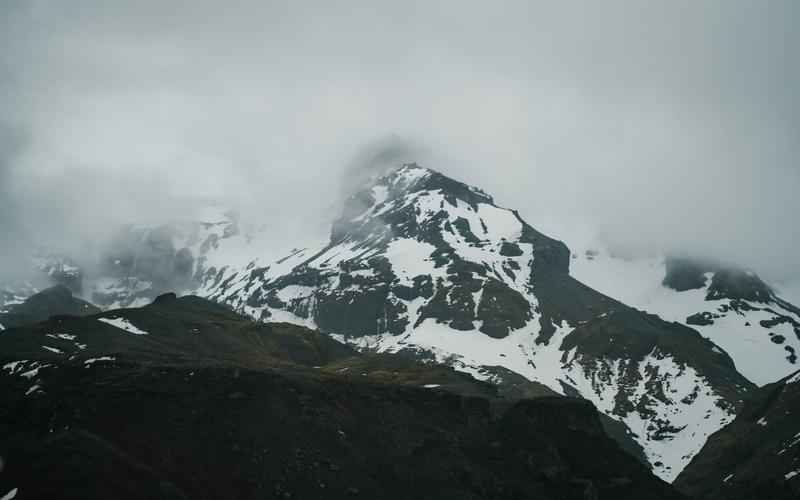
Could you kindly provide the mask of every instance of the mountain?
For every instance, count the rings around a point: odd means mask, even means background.
[[[422,363],[402,355],[360,353],[328,337],[296,325],[255,323],[222,306],[197,297],[162,296],[147,307],[113,310],[85,317],[57,316],[40,323],[9,329],[0,336],[0,389],[4,395],[0,410],[0,451],[3,457],[0,491],[4,498],[170,498],[360,498],[587,499],[684,499],[604,434],[597,410],[586,400],[556,396],[517,400],[498,395],[499,388],[440,365]]]
[[[666,320],[682,323],[698,331],[717,345],[733,358],[739,372],[759,386],[777,381],[800,368],[800,309],[782,298],[753,272],[703,259],[676,257],[633,258],[616,255],[601,247],[575,252],[572,257],[572,274],[585,283],[630,305],[658,315]]]
[[[69,289],[62,285],[57,285],[32,295],[18,303],[9,303],[0,308],[0,330],[46,320],[51,316],[62,315],[84,316],[99,313],[100,309],[85,301],[74,297]]]
[[[402,354],[413,359],[446,364],[518,395],[547,393],[582,397],[594,403],[605,416],[604,427],[631,453],[644,458],[661,478],[673,480],[712,433],[731,421],[754,385],[778,380],[796,365],[798,311],[752,273],[698,259],[631,259],[596,250],[570,249],[527,224],[517,212],[498,206],[489,194],[430,169],[410,164],[374,176],[352,191],[328,236],[319,241],[275,242],[266,228],[244,224],[235,213],[215,208],[193,220],[151,227],[133,226],[122,228],[95,271],[80,273],[83,296],[105,309],[146,305],[163,292],[177,290],[209,298],[261,322],[287,322],[317,330],[360,351]],[[287,246],[286,254],[274,256],[278,246]],[[754,348],[766,355],[752,356]]]
[[[800,403],[800,371],[791,376],[758,389],[751,397],[734,421],[710,437],[701,451],[675,481],[675,485],[695,498],[713,500],[719,499],[740,500],[755,498],[768,498],[772,500],[795,499],[800,497]]]
[[[502,386],[509,370],[560,394],[579,396],[593,402],[601,411],[630,428],[659,477],[672,480],[699,449],[707,436],[732,420],[752,384],[737,372],[729,355],[693,329],[632,308],[577,281],[570,274],[570,250],[561,242],[547,237],[524,222],[517,212],[499,207],[487,193],[412,163],[369,181],[346,201],[340,218],[334,222],[329,240],[320,246],[300,248],[272,263],[256,257],[240,264],[205,267],[194,274],[201,282],[196,292],[262,321],[290,322],[316,329],[363,351],[398,352],[443,363]],[[223,263],[227,239],[215,238],[215,259]],[[237,243],[235,255],[246,254]]]

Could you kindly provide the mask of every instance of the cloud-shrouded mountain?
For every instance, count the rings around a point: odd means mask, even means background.
[[[326,244],[297,250],[274,263],[254,259],[244,264],[204,267],[197,276],[202,282],[198,292],[263,321],[286,321],[316,328],[358,348],[386,352],[402,351],[446,363],[484,379],[503,382],[496,367],[503,367],[562,394],[579,395],[594,402],[604,412],[625,423],[637,437],[658,475],[672,479],[699,449],[706,436],[731,420],[751,384],[735,370],[731,357],[688,327],[668,323],[594,291],[569,275],[570,252],[565,245],[542,234],[524,222],[516,212],[496,206],[489,194],[412,163],[367,183],[348,200]],[[223,263],[227,241],[223,234],[209,237],[213,243],[208,258]],[[242,242],[230,237],[232,252],[240,255]]]
[[[504,387],[526,380],[557,393],[587,398],[638,442],[655,473],[667,480],[674,479],[702,446],[708,436],[732,420],[754,383],[766,383],[789,372],[797,340],[797,311],[753,274],[690,260],[624,260],[597,251],[571,250],[527,224],[517,212],[497,206],[489,194],[414,163],[370,177],[348,198],[326,241],[300,244],[281,258],[268,257],[264,249],[274,244],[266,230],[245,226],[235,214],[216,209],[193,221],[154,227],[128,227],[120,232],[97,273],[82,278],[82,294],[105,308],[143,305],[165,290],[181,289],[218,301],[262,322],[290,322],[318,330],[361,350],[410,354],[419,359],[440,362]],[[646,283],[671,300],[645,300],[638,294]],[[751,361],[748,345],[768,349],[771,362]]]

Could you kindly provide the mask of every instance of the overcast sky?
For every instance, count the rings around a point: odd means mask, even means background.
[[[317,230],[336,203],[343,173],[366,148],[393,142],[407,146],[408,157],[490,191],[500,204],[518,209],[532,225],[574,245],[591,233],[603,234],[608,241],[644,250],[681,251],[732,260],[774,278],[800,275],[796,257],[800,236],[796,214],[800,213],[800,56],[800,1],[712,1],[538,2],[416,1],[218,2],[7,0],[0,3],[0,229],[6,236],[0,253],[8,263],[34,241],[48,239],[68,246],[100,238],[111,226],[127,220],[163,220],[195,202],[216,199],[246,207],[276,227]]]

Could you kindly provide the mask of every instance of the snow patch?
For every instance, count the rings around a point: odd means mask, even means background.
[[[511,210],[506,209],[483,203],[478,205],[477,216],[484,222],[485,230],[481,231],[486,238],[492,241],[498,241],[505,239],[512,241],[518,240],[522,233],[522,223]],[[470,224],[474,232],[475,228]]]
[[[415,276],[429,275],[433,278],[446,275],[444,269],[437,270],[437,269],[430,255],[437,249],[434,245],[425,242],[421,242],[413,239],[399,238],[390,242],[384,254],[391,264],[393,271],[401,281],[409,285]]]
[[[116,358],[112,356],[101,356],[103,357],[94,358],[90,358],[84,361],[84,366],[85,364],[87,368],[88,367],[94,364],[94,363],[108,361],[108,362],[112,362],[116,360]]]
[[[39,372],[40,369],[45,367],[49,365],[41,365],[43,366],[38,366],[20,374],[20,376],[26,378],[31,379],[37,376]]]
[[[0,500],[12,500],[17,496],[18,492],[18,488],[14,488],[0,498]]]
[[[65,334],[47,334],[46,336],[51,338],[64,340],[73,341],[77,338],[75,335]]]
[[[283,303],[288,303],[294,300],[306,298],[312,296],[315,290],[313,287],[296,285],[290,285],[278,290],[276,295]]]
[[[778,455],[781,455],[787,451],[791,448],[799,444],[800,444],[800,432],[799,432],[793,436],[792,441],[781,450],[778,453]]]
[[[148,335],[149,333],[145,331],[138,328],[134,325],[128,320],[124,318],[98,318],[98,321],[105,323],[132,334],[139,335]]]

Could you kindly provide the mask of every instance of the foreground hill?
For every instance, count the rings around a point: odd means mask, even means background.
[[[520,401],[498,397],[498,388],[442,366],[421,364],[401,356],[359,354],[323,335],[298,326],[258,324],[198,297],[167,296],[142,309],[117,310],[86,317],[58,316],[41,323],[7,330],[0,335],[0,389],[4,396],[0,409],[0,453],[4,460],[0,495],[21,498],[425,498],[662,499],[683,498],[605,435],[596,409],[584,400],[552,396]]]

